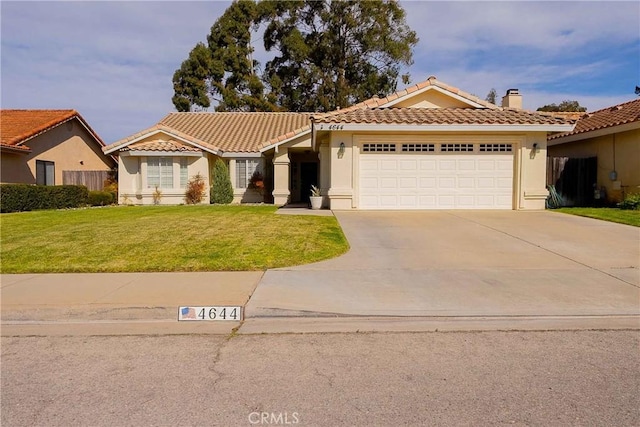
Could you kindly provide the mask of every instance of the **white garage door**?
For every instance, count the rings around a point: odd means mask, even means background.
[[[359,185],[359,209],[512,209],[513,189],[513,150],[510,144],[375,144],[363,144],[360,156]]]

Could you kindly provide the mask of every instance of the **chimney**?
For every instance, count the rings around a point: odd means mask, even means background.
[[[519,89],[508,89],[505,96],[503,96],[502,101],[502,108],[522,109],[522,97],[519,93]]]

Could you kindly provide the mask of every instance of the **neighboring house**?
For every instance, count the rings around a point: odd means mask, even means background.
[[[573,131],[549,136],[548,141],[548,155],[551,159],[556,158],[579,159],[593,159],[594,171],[592,181],[586,183],[592,194],[600,190],[602,194],[596,196],[605,196],[610,203],[622,201],[623,193],[640,193],[640,99],[631,101],[593,112],[582,114]]]
[[[222,159],[228,162],[237,202],[263,200],[263,195],[255,196],[247,186],[253,171],[259,170],[265,177],[264,200],[279,205],[307,201],[311,184],[321,187],[325,207],[333,209],[544,209],[546,197],[546,146],[548,133],[572,131],[574,125],[569,120],[521,110],[522,100],[517,90],[510,90],[503,99],[504,108],[494,105],[430,77],[425,81],[383,98],[374,98],[344,109],[324,114],[294,113],[171,113],[155,126],[104,148],[105,153],[120,155],[120,202],[150,204],[156,184],[162,190],[162,203],[181,203],[187,178],[199,172],[206,175],[208,186],[213,160]]]
[[[104,180],[111,169],[115,167],[116,161],[113,157],[102,153],[104,143],[76,110],[8,110],[2,109],[0,113],[0,183],[20,183],[46,185],[83,184],[94,190],[102,190]]]

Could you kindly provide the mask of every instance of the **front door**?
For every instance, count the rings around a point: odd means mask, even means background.
[[[300,202],[309,202],[311,187],[313,185],[318,186],[318,162],[300,162]]]

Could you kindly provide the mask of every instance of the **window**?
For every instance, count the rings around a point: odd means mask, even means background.
[[[455,143],[457,144],[442,144],[441,147],[441,152],[473,152],[473,144],[459,144]]]
[[[55,185],[55,166],[54,162],[46,161],[36,160],[36,185]]]
[[[396,150],[396,145],[394,144],[378,143],[367,143],[363,144],[363,152],[395,152]]]
[[[185,157],[181,157],[180,160],[180,188],[186,188],[188,180],[188,159]]]
[[[257,171],[262,172],[261,168],[261,164],[259,159],[237,159],[236,162],[236,184],[235,188],[248,188],[252,175]]]
[[[433,152],[434,150],[434,144],[402,144],[402,151],[405,152]]]
[[[511,152],[512,150],[512,145],[510,144],[480,144],[480,152]]]
[[[147,157],[147,188],[155,188],[156,186],[160,188],[173,188],[173,163],[172,158],[166,157]]]

